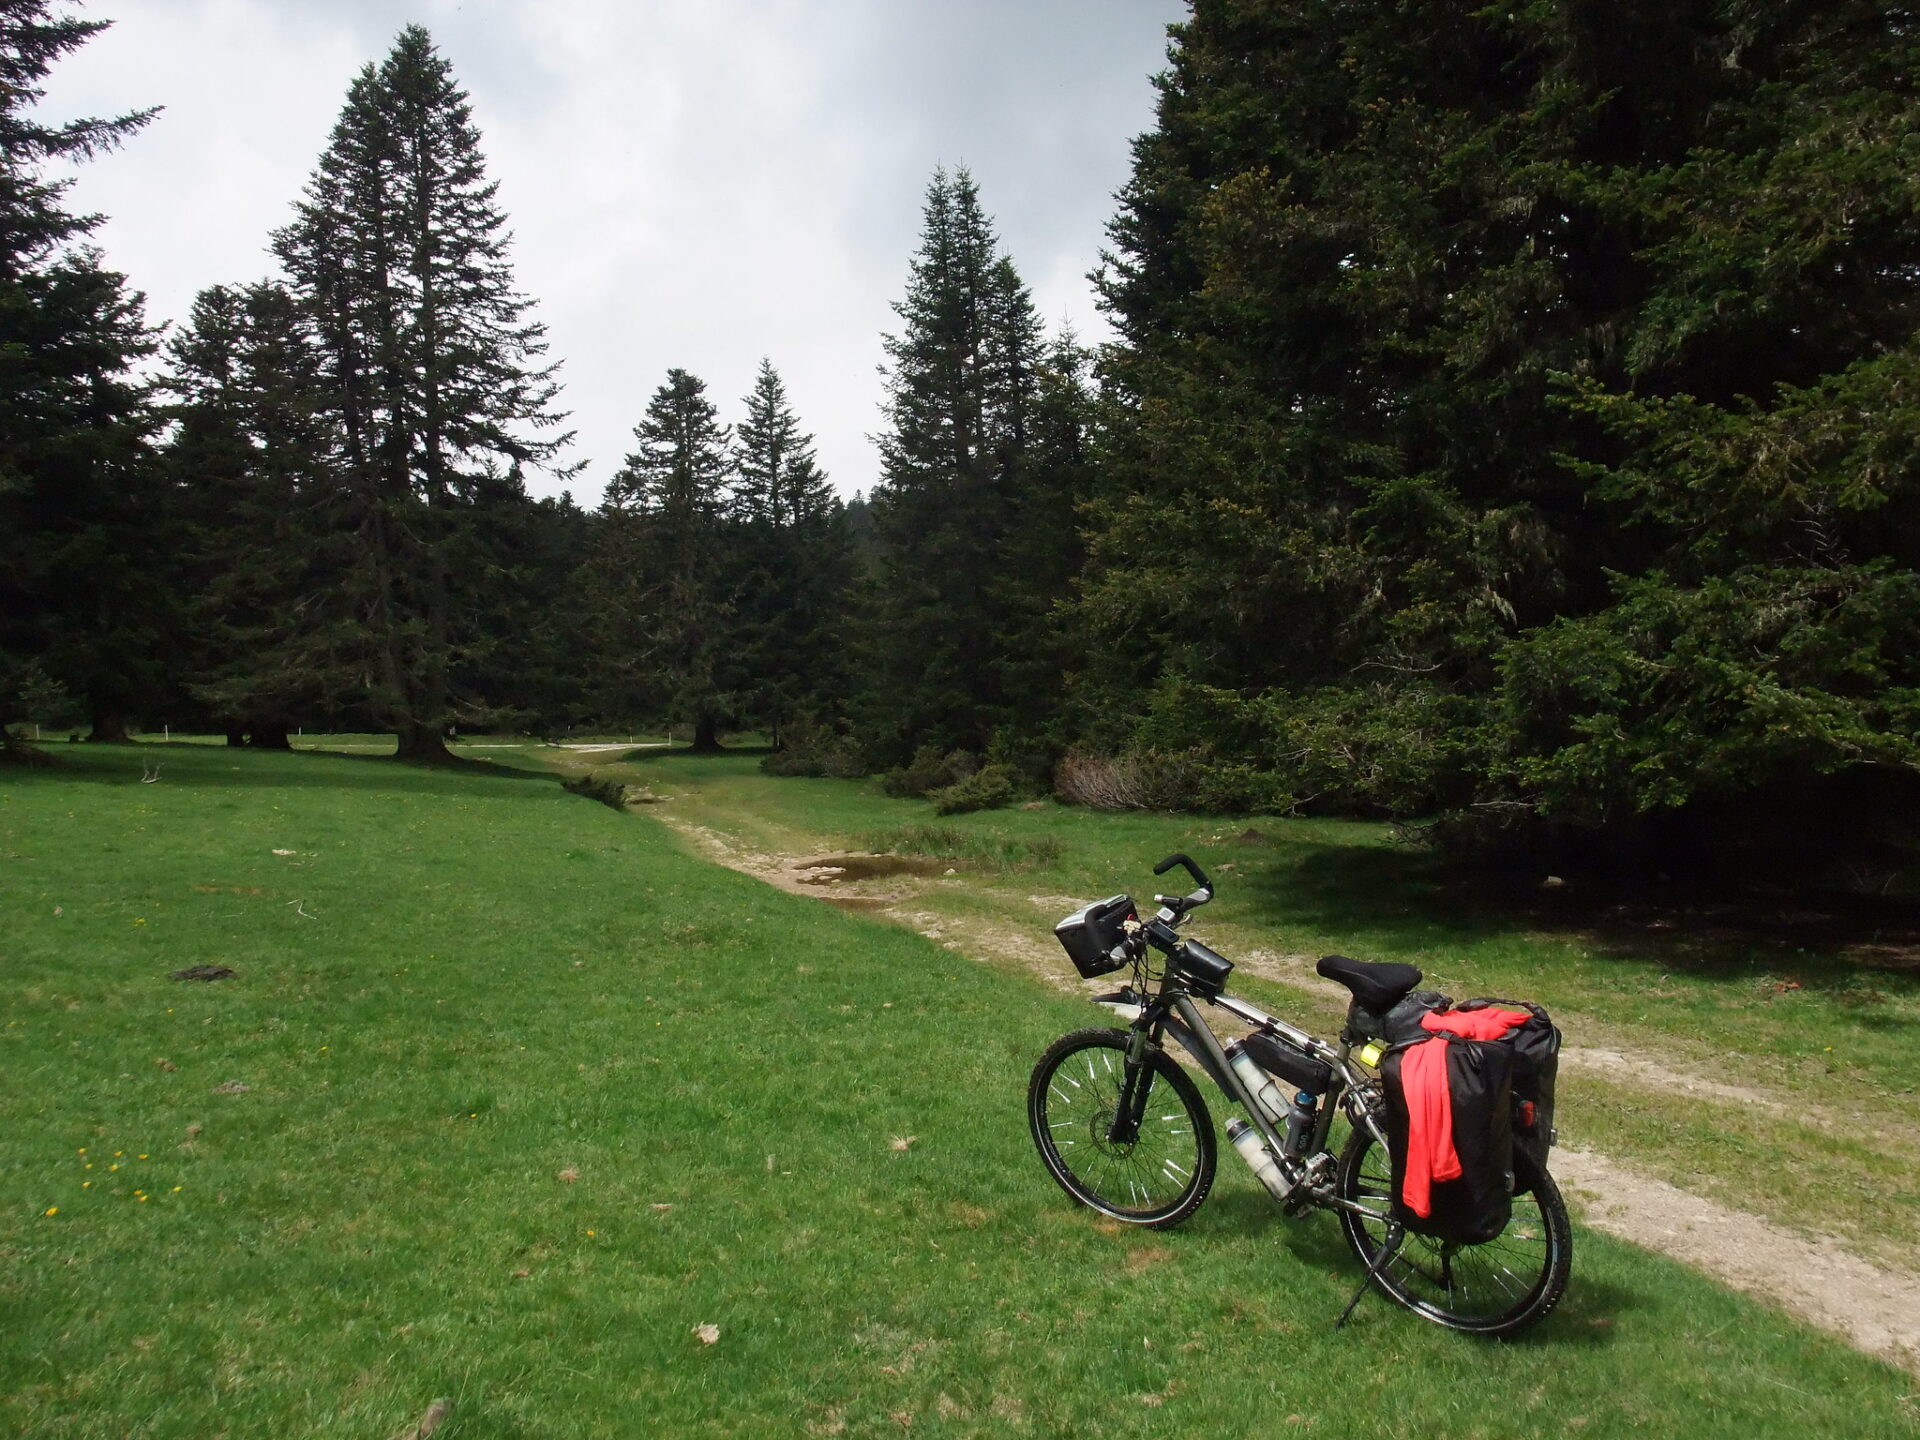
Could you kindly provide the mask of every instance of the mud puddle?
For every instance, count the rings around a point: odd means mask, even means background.
[[[921,876],[949,873],[951,867],[946,861],[881,853],[845,853],[792,862],[790,868],[799,873],[795,877],[799,884],[819,886],[908,875]]]

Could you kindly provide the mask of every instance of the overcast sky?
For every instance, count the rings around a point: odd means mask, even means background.
[[[43,117],[117,113],[157,104],[166,110],[123,150],[80,168],[72,204],[109,216],[96,239],[149,300],[150,319],[180,320],[201,288],[270,274],[269,231],[286,222],[360,66],[383,56],[404,23],[426,24],[467,90],[514,234],[517,281],[549,328],[578,437],[571,458],[590,462],[573,493],[590,505],[631,447],[631,430],[671,365],[693,370],[731,423],[763,353],[780,369],[824,465],[843,494],[870,488],[876,479],[882,333],[892,329],[934,166],[965,164],[1050,329],[1067,319],[1089,340],[1106,335],[1088,286],[1135,136],[1152,124],[1152,75],[1164,66],[1167,25],[1185,14],[1178,0],[214,0],[93,0],[74,9],[116,24],[52,72]]]

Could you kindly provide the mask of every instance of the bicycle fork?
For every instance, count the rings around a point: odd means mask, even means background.
[[[1152,1069],[1146,1062],[1150,1041],[1148,1030],[1136,1027],[1129,1038],[1126,1055],[1124,1076],[1118,1104],[1108,1130],[1107,1141],[1115,1145],[1131,1145],[1137,1138],[1151,1086]]]

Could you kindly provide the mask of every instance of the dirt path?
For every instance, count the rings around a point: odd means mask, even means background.
[[[1725,1285],[1762,1298],[1868,1352],[1920,1374],[1920,1276],[1865,1261],[1833,1236],[1805,1234],[1684,1191],[1605,1154],[1561,1148],[1553,1167],[1571,1204],[1591,1227],[1694,1266]],[[1016,965],[1055,990],[1079,994],[1111,987],[1065,974],[1057,949],[1042,928],[1027,934],[934,913],[914,902],[930,887],[948,883],[955,872],[901,857],[858,854],[793,856],[754,851],[725,835],[655,806],[648,812],[686,837],[709,858],[788,892],[883,916],[972,959]],[[1844,1134],[1858,1134],[1860,1124],[1843,1115],[1674,1069],[1651,1056],[1604,1047],[1566,1047],[1562,1064],[1657,1088],[1756,1108]],[[1256,949],[1245,953],[1241,969],[1344,1006],[1346,991],[1313,973],[1314,958]],[[1071,896],[1033,895],[1028,901],[1050,916],[1082,903]]]

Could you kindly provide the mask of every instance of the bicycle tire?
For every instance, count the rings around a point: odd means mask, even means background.
[[[1214,1177],[1217,1151],[1212,1121],[1200,1092],[1188,1075],[1161,1051],[1148,1052],[1149,1091],[1139,1137],[1129,1145],[1117,1146],[1106,1135],[1120,1098],[1131,1031],[1095,1027],[1064,1035],[1046,1050],[1033,1071],[1028,1090],[1028,1113],[1033,1140],[1051,1176],[1072,1199],[1116,1220],[1148,1228],[1169,1228],[1191,1215],[1207,1197]],[[1157,1098],[1170,1093],[1178,1106]]]
[[[1514,1198],[1514,1213],[1502,1235],[1480,1245],[1454,1246],[1408,1232],[1397,1255],[1383,1267],[1377,1282],[1392,1299],[1429,1321],[1460,1332],[1492,1337],[1510,1337],[1538,1323],[1561,1301],[1569,1279],[1572,1237],[1566,1207],[1552,1178],[1543,1169],[1534,1185]],[[1342,1153],[1337,1188],[1343,1200],[1378,1203],[1381,1219],[1340,1210],[1343,1231],[1356,1259],[1370,1268],[1383,1245],[1388,1227],[1384,1214],[1392,1190],[1388,1156],[1365,1128],[1355,1129]]]

